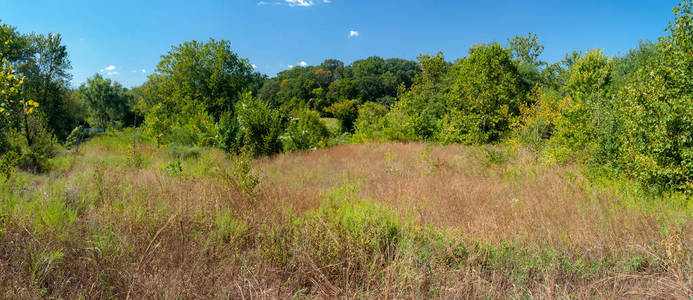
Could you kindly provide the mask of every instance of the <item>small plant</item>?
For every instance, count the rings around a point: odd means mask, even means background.
[[[485,148],[484,147],[484,151],[486,159],[485,165],[489,167],[495,165],[502,165],[506,163],[509,159],[509,156],[507,152],[501,150],[497,150],[493,148],[489,147]]]
[[[106,169],[104,162],[100,162],[95,165],[93,176],[94,184],[96,185],[97,195],[97,201],[102,201],[105,195],[105,189],[106,189],[104,181],[104,177]]]
[[[232,180],[235,185],[248,194],[253,194],[255,187],[259,185],[260,181],[251,159],[250,155],[246,152],[242,152],[242,153],[234,157],[233,161],[232,174]]]
[[[183,172],[183,169],[180,160],[176,160],[168,163],[163,169],[163,173],[164,173],[170,176],[175,177],[181,176]]]
[[[391,148],[390,150],[389,148],[385,154],[385,163],[387,170],[388,173],[394,173],[398,171],[398,169],[395,165],[396,155],[392,154]]]
[[[84,132],[84,128],[81,124],[80,126],[75,127],[71,132],[66,139],[66,141],[65,146],[70,147],[70,148],[75,147],[75,148],[83,141],[87,138],[88,134]]]
[[[141,152],[139,145],[135,144],[136,143],[132,143],[128,145],[127,161],[128,165],[138,169],[143,167],[144,163],[144,158]]]
[[[436,159],[431,155],[432,147],[427,143],[425,147],[419,154],[419,158],[417,162],[417,168],[421,171],[421,175],[424,176],[431,175],[435,171],[437,164]]]

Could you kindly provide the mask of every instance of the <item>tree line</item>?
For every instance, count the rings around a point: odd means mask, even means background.
[[[423,141],[444,144],[456,143],[472,145],[504,143],[519,145],[536,152],[539,158],[560,163],[577,161],[631,177],[656,190],[693,190],[693,27],[691,1],[686,0],[673,9],[675,18],[665,35],[654,42],[644,41],[624,55],[609,57],[599,49],[568,53],[561,61],[550,63],[540,60],[544,47],[535,34],[519,35],[504,42],[481,43],[471,47],[467,56],[449,62],[442,53],[420,55],[416,61],[370,57],[347,64],[331,58],[316,66],[298,66],[270,78],[254,71],[250,62],[231,50],[230,41],[193,41],[174,46],[161,59],[152,75],[140,87],[128,89],[97,74],[75,90],[68,87],[70,63],[59,34],[21,34],[13,27],[3,24],[0,28],[0,48],[2,57],[0,147],[4,163],[38,171],[46,168],[44,161],[54,151],[51,145],[68,142],[78,126],[109,128],[139,126],[158,145],[176,144],[218,147],[232,153],[247,153],[255,156],[322,147],[344,142],[385,141]],[[340,125],[339,131],[331,131],[324,122],[325,118],[336,118]]]

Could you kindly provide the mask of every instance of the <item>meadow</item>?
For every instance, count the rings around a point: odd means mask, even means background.
[[[132,130],[102,134],[51,159],[51,171],[39,175],[19,171],[0,185],[0,298],[205,298],[230,299],[322,298],[687,298],[693,295],[693,204],[687,196],[678,193],[648,194],[636,182],[610,177],[578,165],[544,163],[524,147],[440,145],[420,143],[371,143],[343,145],[302,152],[290,152],[258,158],[231,155],[214,148],[171,145],[158,147]]]

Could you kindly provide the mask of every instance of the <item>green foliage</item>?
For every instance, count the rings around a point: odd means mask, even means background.
[[[248,195],[253,195],[254,190],[260,183],[260,179],[255,166],[249,153],[243,152],[233,157],[232,162],[232,167],[230,176],[230,180],[235,186],[243,191]]]
[[[382,133],[383,127],[384,129],[383,119],[388,112],[387,107],[373,102],[367,102],[358,107],[358,117],[355,123],[355,132],[352,138],[353,141],[358,142],[380,140],[384,138]]]
[[[250,228],[249,225],[235,217],[232,209],[228,208],[220,211],[215,218],[215,233],[217,241],[223,241],[224,243],[228,243],[232,245],[236,244],[240,241]]]
[[[228,121],[234,117],[234,109],[243,91],[256,89],[259,81],[265,80],[263,76],[252,73],[252,67],[248,60],[239,57],[236,53],[232,52],[228,41],[217,41],[213,40],[206,42],[193,41],[172,47],[168,54],[163,56],[155,72],[137,93],[138,110],[145,114],[145,124],[150,135],[156,138],[159,144],[170,142],[191,145],[217,145],[228,150],[235,147],[233,126]],[[217,129],[224,131],[219,137]],[[226,113],[225,120],[220,119]],[[221,126],[215,124],[221,120]]]
[[[178,177],[182,175],[183,173],[183,169],[180,160],[174,160],[163,166],[162,171],[163,173],[168,175],[172,177]]]
[[[416,76],[410,90],[404,92],[404,86],[400,86],[399,100],[385,117],[383,121],[383,133],[387,139],[399,141],[430,140],[439,129],[439,119],[445,114],[445,99],[444,94],[448,84],[445,78],[448,71],[448,66],[442,53],[438,53],[434,56],[426,54],[418,57],[421,73]]]
[[[693,128],[693,52],[693,17],[691,1],[684,1],[675,8],[675,20],[669,27],[670,37],[661,39],[655,48],[654,58],[646,59],[640,68],[632,75],[625,88],[623,95],[623,116],[627,116],[622,123],[624,133],[623,144],[628,146],[620,149],[621,161],[627,173],[648,185],[660,189],[673,189],[693,191],[693,132],[689,129]]]
[[[329,113],[339,120],[341,128],[343,132],[353,132],[354,128],[354,122],[358,116],[358,112],[357,108],[358,100],[344,100],[333,104],[324,110]]]
[[[416,62],[396,58],[386,59],[374,56],[365,59],[357,60],[350,66],[345,66],[343,62],[332,59],[325,60],[320,66],[295,67],[289,70],[281,72],[274,78],[267,80],[258,95],[262,99],[270,103],[275,107],[286,106],[296,107],[295,103],[305,103],[309,109],[330,114],[324,109],[346,99],[355,99],[361,102],[376,102],[389,107],[394,103],[400,84],[408,87],[412,84],[414,76],[420,72]]]
[[[531,95],[535,98],[533,105],[521,107],[521,115],[516,124],[513,125],[514,129],[514,133],[513,142],[525,145],[539,155],[546,145],[548,140],[554,135],[556,129],[556,125],[560,116],[560,110],[559,105],[561,101],[561,96],[557,91],[550,88],[543,89],[539,88],[534,90]]]
[[[329,131],[325,124],[321,121],[319,113],[317,111],[307,110],[303,110],[298,113],[297,118],[292,118],[287,127],[286,133],[286,137],[284,140],[284,149],[290,151],[311,149],[326,146],[330,135]]]
[[[5,181],[9,181],[15,171],[15,168],[19,159],[19,155],[13,151],[8,151],[0,156],[0,175]]]
[[[403,224],[389,209],[371,201],[356,199],[355,186],[347,184],[342,187],[332,190],[322,202],[319,208],[309,212],[304,216],[292,220],[287,229],[277,232],[283,235],[274,237],[275,242],[266,249],[273,259],[299,269],[312,267],[302,258],[310,257],[313,265],[323,266],[325,274],[333,274],[340,271],[340,263],[348,260],[350,274],[354,276],[366,276],[385,266],[394,259],[403,236]],[[279,249],[271,249],[272,245]]]
[[[525,85],[532,87],[540,83],[543,79],[540,72],[542,67],[547,64],[539,59],[545,47],[537,42],[537,35],[530,32],[527,36],[516,36],[512,39],[508,41],[508,47],[511,53],[513,59],[516,63],[518,71],[521,75],[522,80]]]
[[[137,168],[142,168],[144,165],[144,156],[142,152],[141,145],[136,143],[130,143],[127,148],[127,164],[132,167]]]
[[[279,137],[283,131],[282,124],[282,119],[278,110],[272,109],[269,104],[253,96],[249,93],[245,93],[237,104],[236,109],[239,127],[240,143],[239,148],[253,156],[276,154],[282,150],[282,146]]]
[[[99,74],[95,74],[92,78],[87,79],[87,82],[81,85],[77,92],[78,97],[88,108],[88,122],[92,127],[105,128],[116,126],[124,125],[126,118],[131,111],[132,97],[131,93],[117,82],[114,82],[109,79],[103,77]]]
[[[28,140],[26,136],[14,131],[9,132],[10,148],[20,155],[17,161],[17,166],[26,171],[37,173],[44,172],[50,169],[50,164],[49,159],[55,156],[57,150],[56,148],[57,142],[54,136],[49,132],[40,116],[31,116],[26,119],[29,129],[28,133],[30,137]]]
[[[613,139],[617,137],[618,116],[615,111],[614,102],[612,98],[611,82],[612,66],[608,58],[599,50],[592,50],[583,55],[577,56],[571,66],[566,88],[568,95],[561,104],[561,114],[557,121],[555,143],[561,145],[556,152],[555,156],[561,160],[583,160],[594,159],[593,162],[605,163],[613,160],[619,146]]]
[[[201,148],[196,146],[190,146],[173,143],[168,145],[167,150],[167,155],[172,158],[178,160],[183,160],[191,158],[198,158],[201,150]]]
[[[24,92],[26,97],[41,104],[38,109],[45,117],[46,126],[61,140],[65,138],[70,131],[82,121],[79,115],[73,113],[76,104],[70,98],[70,81],[73,77],[70,73],[71,65],[66,46],[62,44],[62,36],[58,34],[37,34],[33,33],[25,37],[29,44],[28,52],[32,54],[28,60],[17,61],[18,70],[25,77]]]
[[[88,135],[85,131],[84,127],[80,125],[74,128],[67,137],[66,140],[65,146],[69,147],[72,146],[76,146],[78,145],[88,137]]]
[[[216,126],[217,136],[216,146],[221,149],[225,150],[226,152],[233,153],[240,151],[239,147],[241,143],[242,137],[239,130],[239,125],[238,120],[231,111],[227,111],[221,115],[220,119]]]
[[[179,114],[185,111],[188,106],[201,106],[202,111],[208,112],[216,121],[224,111],[232,110],[234,105],[239,99],[239,94],[248,88],[249,84],[254,80],[252,76],[252,67],[248,60],[240,57],[232,51],[228,41],[216,41],[211,39],[207,42],[190,41],[173,47],[167,54],[163,55],[154,73],[149,77],[150,81],[146,84],[141,103],[143,110],[160,102],[167,108],[162,113],[169,116]]]
[[[469,57],[458,60],[452,68],[450,74],[453,81],[447,99],[447,114],[442,121],[439,140],[445,143],[460,143],[477,144],[497,142],[507,134],[515,118],[519,115],[521,106],[526,103],[528,88],[521,80],[521,76],[506,50],[496,43],[480,46],[472,51]]]

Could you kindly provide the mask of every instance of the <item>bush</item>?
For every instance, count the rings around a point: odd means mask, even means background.
[[[86,139],[88,136],[88,134],[84,132],[84,128],[82,125],[75,127],[71,132],[66,139],[66,141],[65,145],[69,147],[74,146],[76,146]]]
[[[221,149],[227,152],[232,153],[236,153],[240,151],[239,146],[243,137],[240,134],[238,119],[235,117],[231,111],[227,111],[221,115],[220,119],[216,126],[217,126],[217,137],[216,146]]]
[[[383,129],[383,118],[388,112],[387,107],[383,106],[383,105],[371,102],[367,102],[360,106],[358,112],[358,117],[355,123],[355,133],[352,137],[352,140],[356,142],[360,142],[372,140],[380,140],[384,138],[382,131]]]
[[[271,108],[269,104],[252,96],[250,93],[246,93],[236,105],[236,111],[239,125],[240,141],[240,147],[253,156],[266,155],[278,153],[283,149],[279,137],[282,132],[282,120],[279,111]]]
[[[320,120],[320,116],[318,112],[310,110],[303,110],[298,113],[297,117],[291,120],[287,128],[284,148],[289,151],[296,150],[303,150],[326,146],[330,135],[329,131],[325,124]]]
[[[11,134],[11,139],[10,143],[15,151],[21,155],[17,161],[18,167],[26,171],[37,173],[44,172],[50,169],[49,159],[55,156],[57,151],[55,147],[57,142],[54,136],[48,130],[43,123],[40,117],[36,116],[29,117],[29,125],[30,141],[23,135],[15,132]]]
[[[0,174],[5,181],[7,181],[11,178],[15,171],[15,168],[20,155],[13,151],[9,151],[0,156]]]
[[[167,148],[167,153],[170,158],[178,160],[184,160],[190,158],[196,158],[199,156],[201,148],[197,146],[189,146],[172,143]]]
[[[344,100],[333,104],[325,109],[325,111],[331,114],[340,121],[340,125],[343,132],[353,132],[354,128],[354,121],[358,118],[357,104],[357,100]]]

